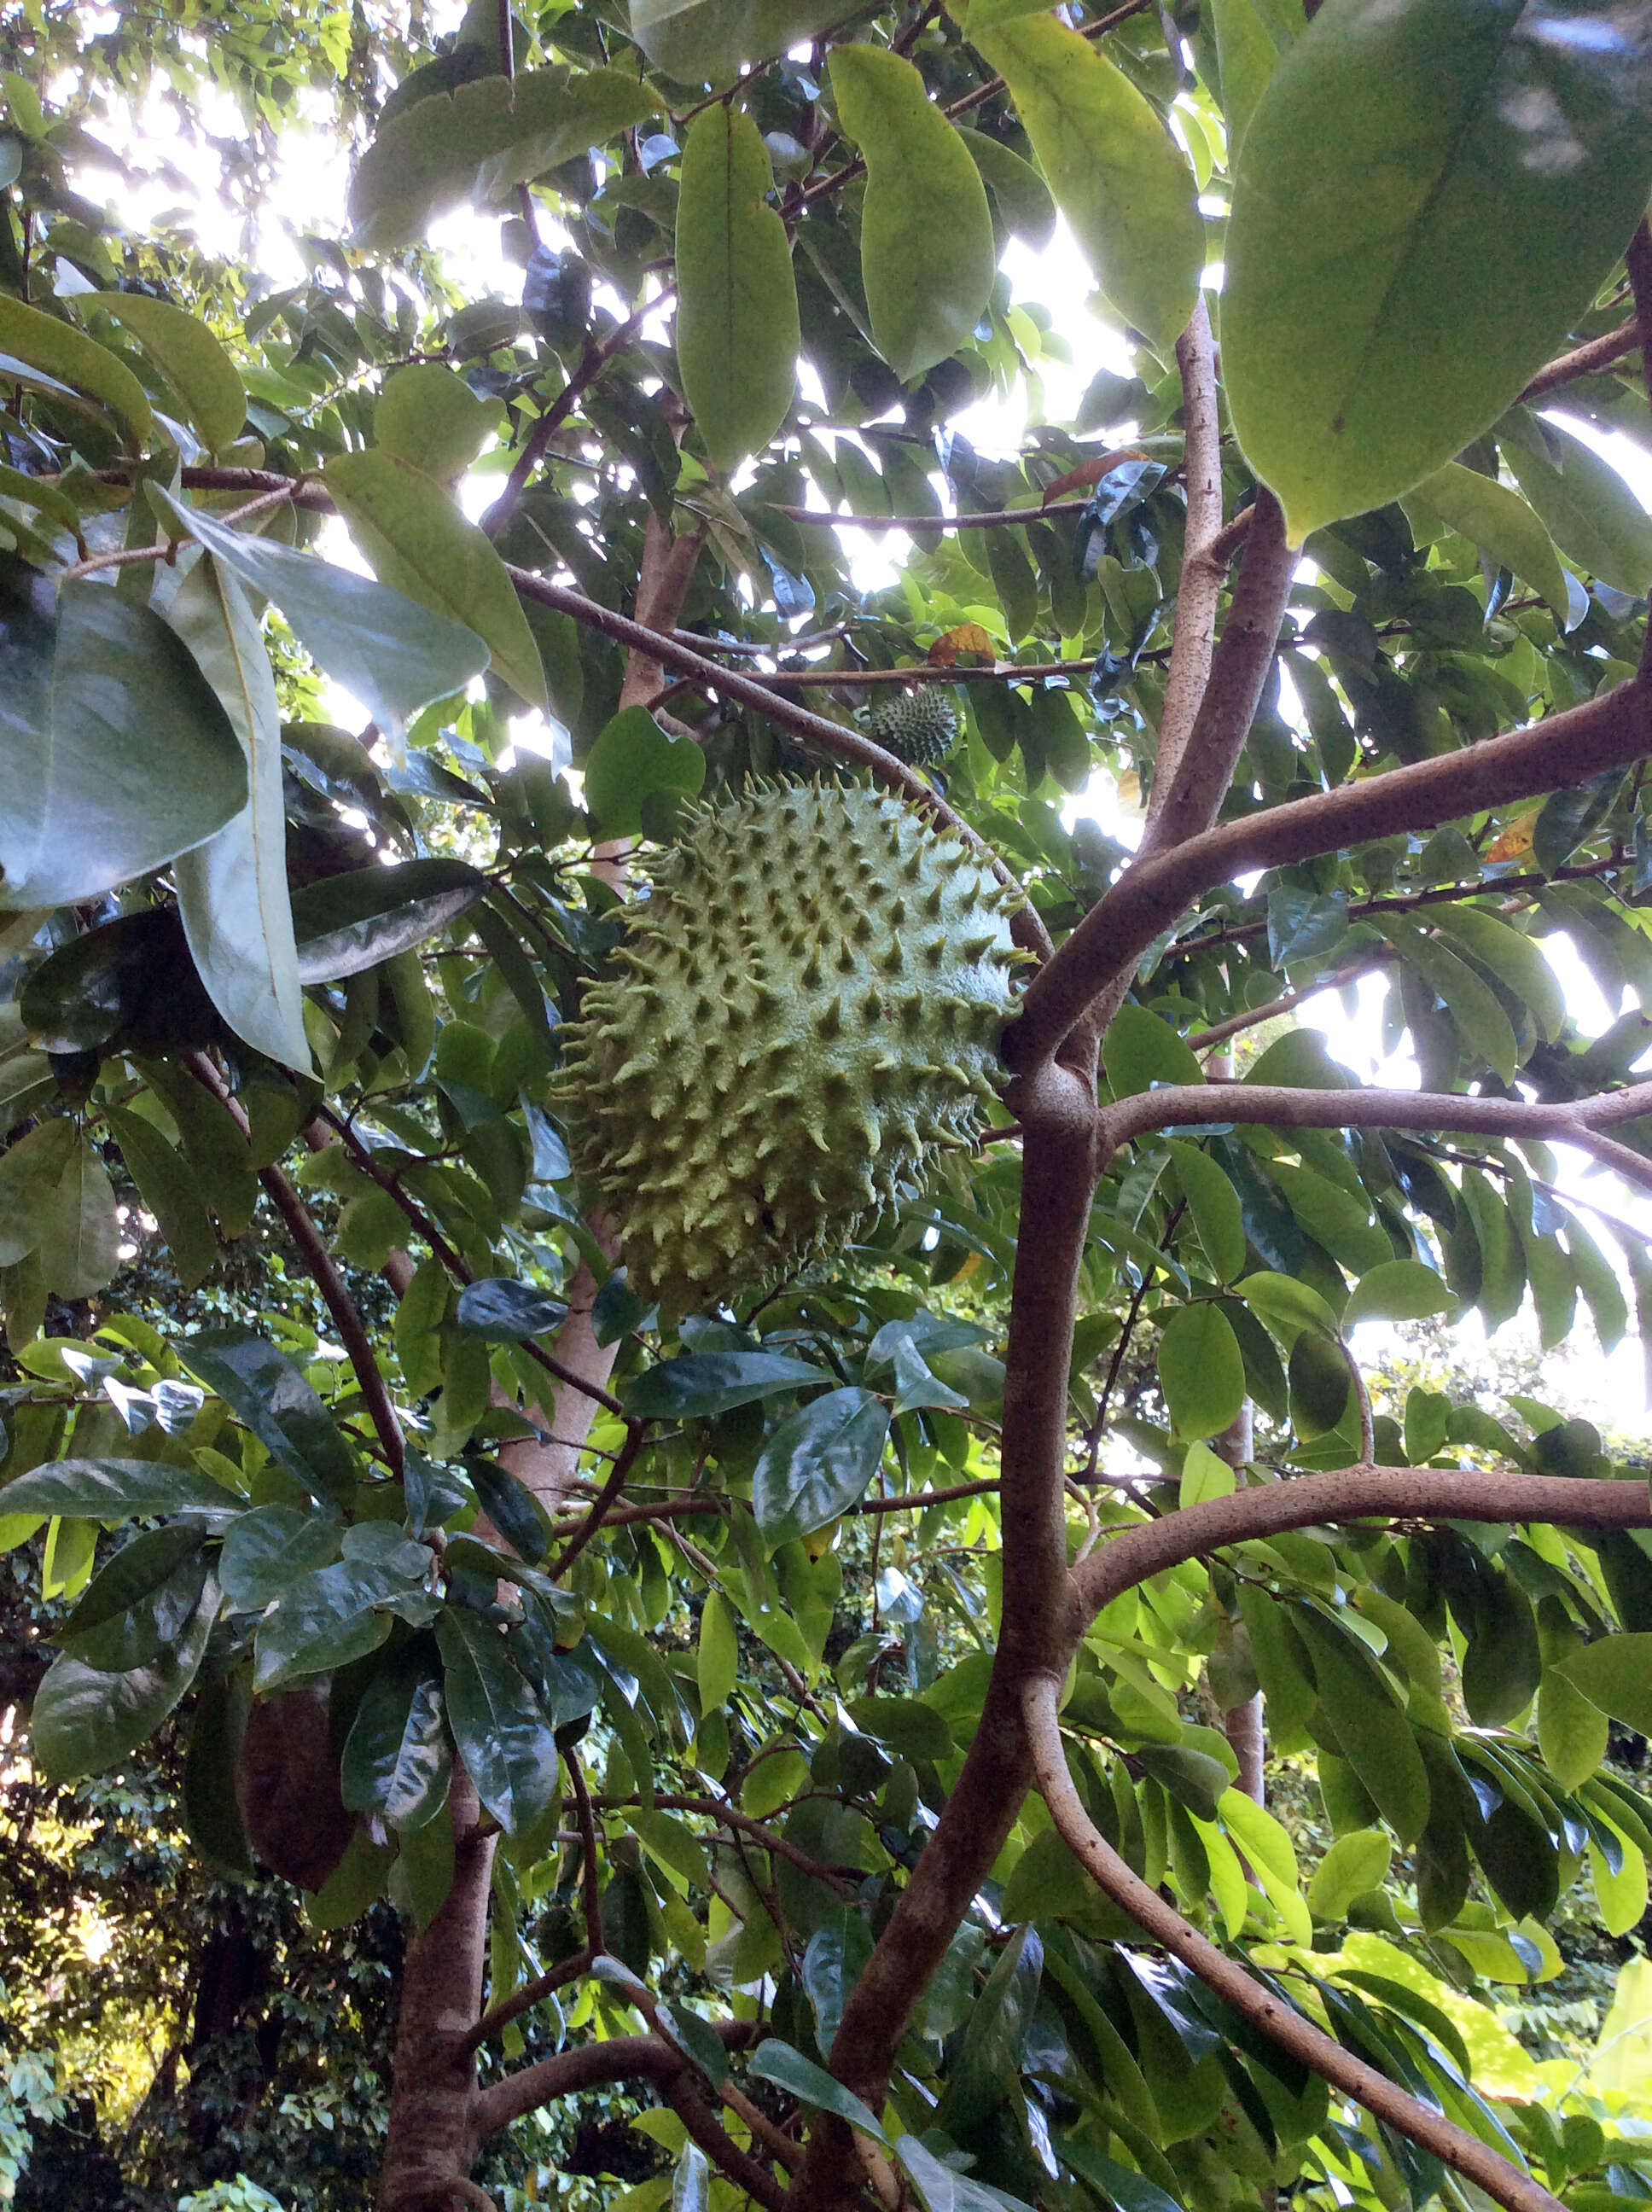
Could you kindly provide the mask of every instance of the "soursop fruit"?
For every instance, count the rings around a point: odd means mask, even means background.
[[[943,758],[957,739],[958,719],[956,707],[939,687],[926,684],[913,691],[893,692],[874,704],[868,715],[868,730],[880,745],[909,765],[924,766]]]
[[[1016,1011],[1009,916],[1016,898],[957,837],[940,833],[901,801],[861,788],[800,783],[761,788],[740,802],[698,811],[655,872],[652,895],[629,908],[626,939],[568,1030],[563,1098],[580,1168],[598,1182],[619,1224],[632,1289],[673,1317],[709,1307],[851,1237],[859,1223],[914,1188],[941,1144],[973,1135],[1000,1071],[999,1040]]]

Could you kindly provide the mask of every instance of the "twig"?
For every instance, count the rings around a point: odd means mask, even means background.
[[[323,1237],[290,1182],[278,1166],[270,1165],[258,1170],[258,1179],[282,1217],[302,1256],[337,1329],[392,1474],[399,1480],[404,1467],[404,1439],[386,1382],[359,1315]],[[185,1054],[180,1064],[197,1083],[225,1107],[244,1135],[250,1127],[244,1111],[204,1052]]]
[[[594,1504],[560,1554],[546,1571],[552,1581],[562,1579],[601,1528],[607,1511],[622,1491],[643,1443],[647,1424],[641,1421],[629,1421],[625,1444],[620,1451]]]
[[[1643,216],[1625,252],[1625,264],[1636,310],[1634,327],[1642,355],[1643,377],[1649,398],[1652,402],[1652,228]],[[1649,618],[1643,635],[1639,665],[1643,678],[1652,674],[1652,618]]]

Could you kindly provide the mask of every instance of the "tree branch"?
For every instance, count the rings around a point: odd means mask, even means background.
[[[258,1180],[286,1224],[337,1329],[392,1474],[399,1480],[404,1467],[404,1438],[388,1389],[360,1316],[326,1244],[289,1179],[273,1164],[257,1170]],[[209,1057],[201,1051],[184,1055],[181,1064],[192,1079],[224,1106],[244,1135],[250,1128],[246,1114]]]
[[[519,596],[554,607],[662,665],[689,675],[707,689],[753,708],[776,724],[836,758],[871,771],[878,780],[957,834],[1005,885],[1020,892],[1022,885],[996,853],[916,771],[859,732],[793,703],[754,678],[722,667],[680,643],[667,631],[653,630],[597,603],[578,591],[519,568],[507,570]],[[1021,933],[1044,958],[1053,949],[1042,920],[1029,905],[1020,911]]]
[[[1198,1933],[1109,1846],[1091,1822],[1068,1772],[1057,1713],[1060,1682],[1042,1675],[1028,1683],[1023,1705],[1038,1786],[1060,1834],[1100,1887],[1151,1936],[1283,2050],[1396,2130],[1430,2151],[1512,2212],[1561,2212],[1551,2193],[1475,2136],[1406,2093],[1350,2052],[1260,1983],[1239,1963]]]
[[[1121,977],[1132,973],[1141,954],[1204,891],[1244,872],[1299,860],[1383,836],[1423,829],[1574,785],[1652,751],[1652,684],[1632,679],[1601,696],[1467,749],[1433,757],[1214,827],[1132,866],[1102,897],[1029,986],[1020,1018],[1005,1036],[1005,1055],[1013,1066],[1029,1071],[1053,1056],[1087,1007]]]
[[[1652,402],[1652,228],[1643,216],[1625,252],[1625,263],[1636,311],[1634,325],[1637,342],[1642,353],[1643,374],[1649,398]],[[1643,678],[1652,673],[1652,618],[1649,619],[1644,631],[1639,665]]]
[[[1228,560],[1213,558],[1212,550],[1222,528],[1222,480],[1215,349],[1206,306],[1201,295],[1175,349],[1182,382],[1186,444],[1185,477],[1187,507],[1184,556],[1176,597],[1174,635],[1161,714],[1149,819],[1151,824],[1168,799],[1195,725],[1210,677],[1217,614]]]
[[[1604,1134],[1613,1127],[1652,1115],[1652,1081],[1576,1101],[1546,1102],[1381,1089],[1321,1091],[1250,1084],[1165,1086],[1127,1097],[1098,1109],[1102,1147],[1108,1156],[1121,1145],[1161,1128],[1218,1122],[1288,1128],[1382,1127],[1431,1133],[1449,1131],[1493,1136],[1529,1137],[1574,1144],[1648,1190],[1652,1190],[1652,1160]]]
[[[1638,318],[1555,359],[1537,372],[1518,396],[1515,404],[1528,404],[1574,381],[1601,371],[1630,353],[1643,349],[1642,329]]]

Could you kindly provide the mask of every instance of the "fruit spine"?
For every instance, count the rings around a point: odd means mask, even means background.
[[[870,732],[882,746],[911,766],[926,766],[944,757],[957,739],[958,722],[957,708],[939,689],[925,685],[912,692],[899,692],[874,704],[867,716]]]
[[[631,1287],[674,1316],[708,1307],[851,1237],[859,1223],[913,1188],[942,1144],[972,1135],[994,1090],[1000,1036],[1015,1012],[1009,915],[1016,899],[956,836],[940,834],[901,801],[860,788],[807,784],[760,788],[739,803],[700,811],[656,869],[653,893],[629,909],[627,939],[568,1030],[563,1087],[578,1160],[619,1221]]]

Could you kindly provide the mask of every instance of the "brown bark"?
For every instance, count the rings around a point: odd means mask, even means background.
[[[428,1928],[410,1936],[403,1970],[386,2155],[379,2183],[378,2212],[449,2212],[456,2204],[489,2202],[467,2179],[484,2130],[479,2121],[475,2055],[466,2039],[481,2007],[494,1837],[481,1831],[476,1791],[456,1765],[449,1801],[455,1830],[455,1872],[449,1895]]]

